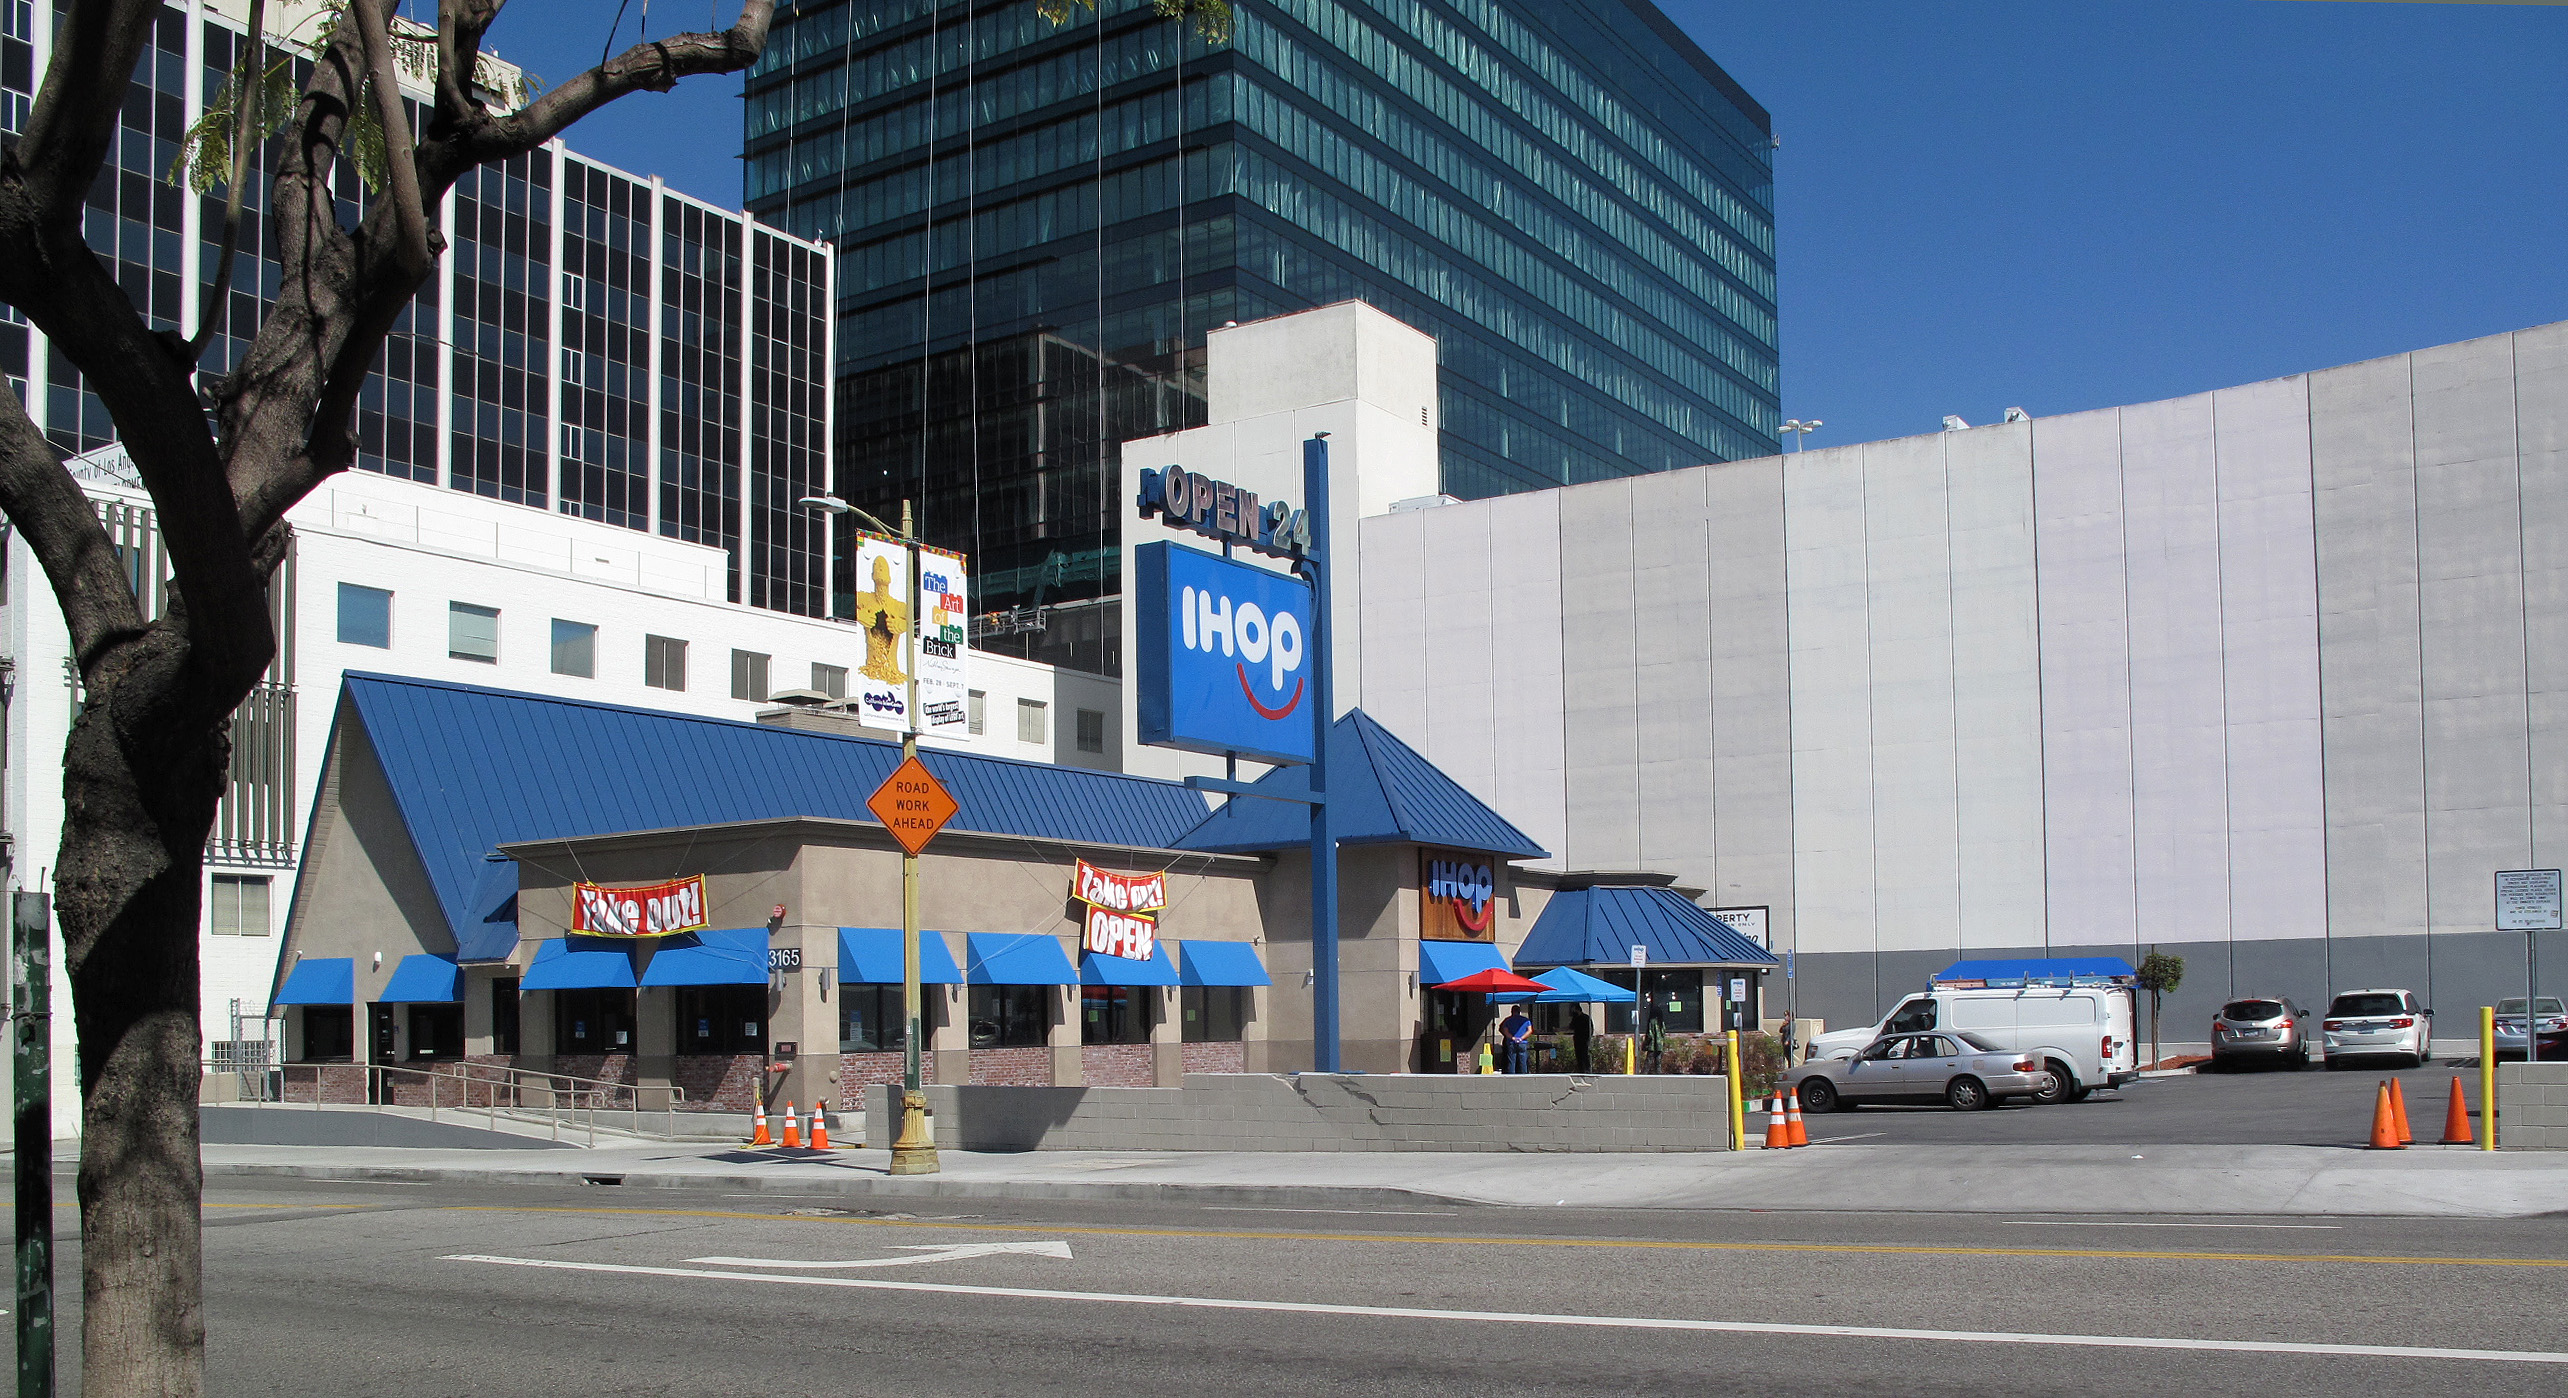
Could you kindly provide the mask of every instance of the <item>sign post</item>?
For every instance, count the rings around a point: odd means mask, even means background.
[[[2563,883],[2561,869],[2501,870],[2495,873],[2495,906],[2497,931],[2524,931],[2526,938],[2525,1060],[2528,1066],[2539,1061],[2537,942],[2538,932],[2563,930]]]
[[[1332,677],[1333,630],[1329,579],[1331,546],[1328,444],[1324,432],[1306,440],[1304,450],[1305,496],[1312,544],[1301,566],[1312,587],[1311,662],[1314,695],[1310,822],[1314,1042],[1314,1067],[1323,1074],[1340,1071],[1340,1016],[1338,871],[1332,807],[1327,799],[1328,739],[1334,712]]]

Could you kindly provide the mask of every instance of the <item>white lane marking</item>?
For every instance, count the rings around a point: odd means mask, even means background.
[[[1885,1136],[1888,1132],[1868,1132],[1842,1136],[1834,1136],[1823,1138],[1814,1138],[1812,1145],[1824,1145],[1856,1140]]]
[[[2470,1360],[2568,1365],[2568,1352],[2524,1351],[2162,1337],[1947,1330],[1456,1310],[907,1282],[843,1277],[701,1271],[682,1268],[457,1253],[441,1260],[553,1270],[1049,1301],[1074,1301],[1201,1309],[1403,1319],[1495,1322],[1551,1326],[1848,1338],[1899,1339],[2019,1345],[2421,1359]]]
[[[691,1263],[730,1266],[761,1266],[800,1269],[843,1269],[884,1267],[939,1262],[1002,1254],[1020,1254],[1069,1259],[1072,1255],[1069,1245],[1062,1241],[998,1242],[940,1245],[902,1245],[898,1249],[915,1255],[867,1259],[814,1261],[745,1257],[715,1256],[688,1258]]]
[[[1375,1209],[1370,1210],[1267,1206],[1204,1206],[1204,1211],[1255,1212],[1377,1216],[1396,1215],[1433,1216],[1455,1216],[1459,1211],[1454,1210],[1435,1211],[1431,1210]]]
[[[2341,1225],[2317,1225],[2250,1223],[2113,1221],[2002,1220],[2007,1224],[2015,1226],[2180,1228],[2295,1230],[2341,1231]]]

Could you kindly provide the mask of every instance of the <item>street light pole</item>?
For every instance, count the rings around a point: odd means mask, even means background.
[[[1796,434],[1794,440],[1794,450],[1797,454],[1805,443],[1808,434],[1824,425],[1823,420],[1815,419],[1804,420],[1790,419],[1780,424],[1780,430]]]

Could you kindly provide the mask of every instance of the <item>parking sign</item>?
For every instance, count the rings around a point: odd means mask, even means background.
[[[2495,875],[2496,928],[2500,931],[2563,930],[2562,872],[2556,869],[2498,871]]]

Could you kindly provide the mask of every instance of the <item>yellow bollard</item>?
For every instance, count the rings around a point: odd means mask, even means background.
[[[1742,1074],[1739,1031],[1729,1029],[1725,1034],[1725,1067],[1727,1104],[1733,1150],[1745,1150]]]
[[[1625,1075],[1635,1075],[1636,1071],[1635,1046],[1636,1035],[1625,1035],[1625,1059],[1623,1071]]]
[[[1478,1073],[1485,1075],[1494,1074],[1496,1070],[1494,1062],[1492,1045],[1484,1041],[1479,1047],[1478,1062]]]
[[[2496,1068],[2493,1007],[2483,1006],[2480,1013],[2481,1107],[2480,1146],[2482,1150],[2496,1150]],[[2535,1016],[2526,1013],[2527,1063],[2533,1062],[2538,1040]]]

